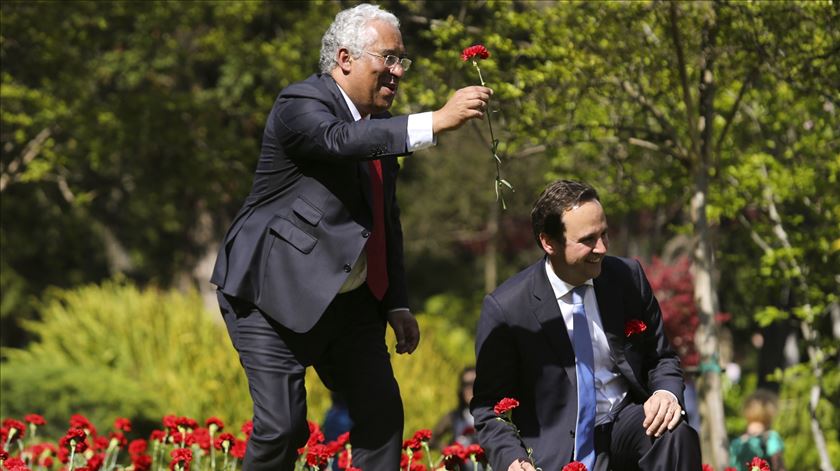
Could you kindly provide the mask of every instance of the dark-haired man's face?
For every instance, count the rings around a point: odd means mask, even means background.
[[[572,285],[580,285],[589,279],[597,277],[600,273],[602,260],[608,249],[609,242],[607,232],[608,228],[605,214],[601,205],[596,199],[584,203],[563,213],[562,219],[565,230],[565,241],[548,238],[544,233],[541,237],[544,248],[548,254],[555,273],[563,280]]]

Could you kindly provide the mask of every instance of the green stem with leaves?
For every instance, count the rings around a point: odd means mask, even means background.
[[[503,185],[512,191],[514,190],[511,184],[501,177],[501,159],[498,154],[498,148],[499,140],[495,138],[491,117],[489,102],[486,115],[491,139],[491,150],[495,163],[496,170],[495,185],[496,199],[501,202],[502,208],[506,210],[506,204],[502,193],[503,189]],[[478,73],[480,82],[482,86],[486,86],[479,66],[477,60],[472,60],[472,64],[476,69]]]

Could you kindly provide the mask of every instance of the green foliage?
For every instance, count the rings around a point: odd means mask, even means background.
[[[224,227],[247,194],[257,156],[264,119],[281,87],[316,71],[320,34],[341,5],[336,2],[92,2],[72,1],[56,3],[11,1],[1,3],[2,119],[0,154],[3,184],[0,256],[37,297],[48,286],[66,287],[99,281],[116,272],[127,272],[133,279],[170,285],[192,270],[220,238]],[[116,240],[126,264],[116,264],[107,249]],[[13,318],[30,318],[30,312],[20,311]]]
[[[774,425],[785,441],[785,462],[790,463],[789,467],[799,469],[819,469],[819,462],[811,432],[809,409],[808,405],[815,381],[814,373],[804,364],[789,368],[780,374],[779,380],[783,386],[781,391],[779,413]],[[840,401],[840,369],[835,361],[829,361],[823,364],[825,369],[822,384],[822,393],[815,414],[825,435],[830,460],[836,467],[840,462],[840,410],[837,406]]]
[[[63,428],[71,414],[82,413],[99,423],[111,423],[116,416],[125,416],[141,422],[158,423],[164,414],[186,415],[201,420],[214,415],[235,424],[250,418],[250,399],[244,375],[223,325],[215,321],[203,310],[201,301],[196,293],[183,294],[150,289],[141,290],[126,282],[110,281],[98,286],[86,286],[71,290],[54,290],[43,304],[42,320],[26,322],[25,328],[39,339],[24,349],[5,349],[7,361],[3,363],[0,414],[4,417],[21,417],[27,413],[42,413],[55,430]]]

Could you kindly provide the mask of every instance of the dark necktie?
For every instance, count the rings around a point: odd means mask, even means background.
[[[592,342],[585,311],[584,301],[587,285],[582,285],[573,289],[572,293],[573,333],[573,341],[575,354],[577,361],[576,365],[578,388],[578,414],[575,438],[575,459],[583,463],[590,470],[594,469],[595,460],[594,439],[594,428],[596,416],[596,400],[594,384],[594,358]]]
[[[372,232],[366,245],[367,267],[367,283],[371,291],[377,299],[382,300],[389,285],[386,262],[386,243],[385,234],[383,180],[382,169],[380,160],[372,160],[368,162],[370,175],[373,222]]]

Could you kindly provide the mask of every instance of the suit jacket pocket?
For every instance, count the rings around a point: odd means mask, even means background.
[[[313,226],[317,226],[323,215],[322,211],[310,203],[306,199],[299,197],[292,203],[292,209],[296,215],[308,223]]]
[[[311,252],[317,243],[317,239],[311,235],[304,231],[289,220],[280,216],[276,216],[269,222],[268,226],[271,231],[281,238],[286,241],[302,253],[307,254]]]

